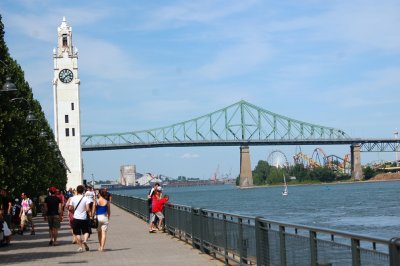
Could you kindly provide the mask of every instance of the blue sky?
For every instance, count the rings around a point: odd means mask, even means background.
[[[190,119],[222,108],[242,99],[273,112],[303,121],[342,129],[352,137],[391,138],[399,124],[400,68],[400,2],[395,0],[369,1],[319,1],[315,0],[293,1],[225,0],[179,1],[91,1],[1,0],[0,8],[6,33],[5,38],[12,56],[22,67],[36,99],[40,101],[49,121],[53,126],[53,100],[52,89],[53,65],[52,52],[57,40],[57,29],[64,15],[73,30],[73,45],[79,49],[78,67],[81,84],[81,110],[82,134],[122,132],[154,128]],[[210,178],[219,164],[219,173],[237,175],[239,171],[239,147],[210,147],[194,148],[186,147],[115,151],[83,152],[85,177],[89,179],[92,173],[97,179],[118,179],[120,165],[136,164],[138,172],[151,172],[173,177],[180,175],[204,178]],[[253,168],[259,160],[265,160],[270,152],[276,149],[284,150],[291,162],[296,147],[250,147]],[[395,158],[394,153],[362,153],[362,162]],[[325,153],[343,157],[350,149],[346,146],[324,146]],[[305,146],[301,149],[310,155],[316,147]]]

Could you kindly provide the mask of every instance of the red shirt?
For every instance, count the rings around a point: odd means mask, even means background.
[[[155,196],[153,199],[152,205],[153,203],[152,212],[154,213],[158,212],[162,212],[163,209],[165,204],[167,201],[167,199],[165,198],[157,199]]]

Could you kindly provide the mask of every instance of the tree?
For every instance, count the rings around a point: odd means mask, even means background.
[[[375,170],[369,166],[368,166],[364,168],[363,169],[364,179],[367,180],[368,180],[372,178],[377,174]]]
[[[65,188],[67,179],[66,168],[62,160],[61,154],[57,147],[51,146],[48,141],[55,143],[54,139],[54,135],[46,119],[39,102],[34,100],[31,88],[24,78],[24,73],[19,65],[9,54],[8,48],[4,40],[4,26],[0,14],[0,86],[6,83],[6,77],[10,77],[17,88],[17,92],[0,93],[0,187],[8,191],[11,196],[16,196],[23,192],[27,193],[30,197],[34,197],[45,191],[49,186],[55,186],[61,189]],[[36,121],[27,122],[26,119],[29,111],[32,111],[37,119]],[[43,131],[47,133],[49,139],[44,139],[39,135]]]
[[[266,181],[269,170],[269,166],[267,162],[262,160],[260,160],[255,168],[252,172],[253,178],[253,184],[256,185],[262,185],[266,184]]]

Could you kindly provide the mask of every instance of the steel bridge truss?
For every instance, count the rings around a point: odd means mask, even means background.
[[[380,141],[372,142],[361,143],[360,146],[361,152],[396,152],[400,151],[400,147],[399,140],[396,139],[392,142],[385,141],[387,142]]]
[[[82,150],[89,150],[143,148],[150,147],[171,146],[222,145],[233,145],[253,143],[265,143],[269,142],[274,143],[321,141],[331,142],[351,140],[350,138],[343,130],[308,123],[286,117],[269,111],[256,106],[245,101],[241,101],[222,109],[187,121],[167,126],[153,129],[121,133],[82,135]]]

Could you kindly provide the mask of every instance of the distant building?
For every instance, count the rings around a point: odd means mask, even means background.
[[[157,176],[153,175],[150,173],[146,173],[141,177],[136,180],[136,185],[144,186],[148,186],[153,184],[157,182],[161,183],[162,182],[160,178]]]
[[[136,166],[134,165],[122,165],[120,168],[120,181],[121,185],[128,186],[135,186],[136,184]]]

